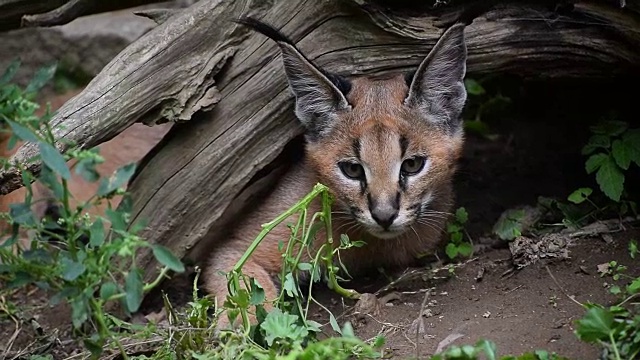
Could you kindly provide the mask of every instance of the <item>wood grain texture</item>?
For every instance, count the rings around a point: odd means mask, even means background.
[[[199,259],[225,232],[228,222],[243,211],[238,202],[249,203],[247,192],[258,193],[273,182],[259,180],[270,173],[264,168],[288,160],[277,159],[287,145],[303,131],[293,115],[293,105],[276,45],[261,35],[249,32],[229,20],[244,15],[250,15],[272,24],[294,40],[307,56],[327,69],[344,75],[380,74],[414,69],[435,43],[442,31],[442,26],[458,9],[446,8],[433,12],[409,13],[391,10],[364,0],[203,0],[170,18],[127,48],[102,71],[83,93],[65,105],[55,119],[57,124],[65,124],[68,130],[56,133],[61,137],[75,140],[87,147],[96,145],[121,131],[135,121],[177,121],[168,136],[143,160],[139,171],[130,185],[134,202],[133,220],[146,220],[147,225],[141,236],[171,248],[178,256]],[[638,75],[640,60],[640,21],[636,13],[605,2],[577,1],[572,10],[558,13],[547,3],[540,5],[506,1],[476,19],[466,30],[469,55],[467,72],[475,74],[504,72],[533,77],[606,77],[623,74]],[[142,252],[138,259],[147,280],[155,276],[158,267],[150,252]],[[0,173],[0,192],[4,194],[19,186],[15,172]],[[34,149],[22,148],[15,160],[25,159]]]
[[[66,24],[79,17],[87,15],[95,14],[129,8],[147,4],[157,3],[165,0],[116,0],[104,1],[82,0],[0,0],[0,32],[27,27],[46,27]]]

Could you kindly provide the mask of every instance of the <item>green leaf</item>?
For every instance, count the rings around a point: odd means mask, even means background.
[[[534,353],[537,359],[540,360],[549,360],[551,359],[548,352],[544,350],[535,350]]]
[[[307,337],[308,331],[306,328],[302,327],[297,324],[298,316],[282,312],[279,308],[275,308],[270,311],[264,321],[260,326],[265,334],[265,340],[269,346],[272,346],[276,339],[290,339],[295,342],[301,342]]]
[[[631,160],[636,163],[637,166],[640,166],[640,129],[634,129],[628,131],[623,135],[622,140]]]
[[[576,204],[579,204],[585,201],[592,193],[592,189],[587,187],[583,188],[580,188],[576,190],[569,195],[568,200]]]
[[[582,152],[583,155],[588,155],[592,153],[596,150],[600,148],[607,149],[610,147],[610,138],[605,135],[592,135],[589,139],[586,145],[583,147]]]
[[[105,214],[111,223],[111,229],[115,231],[117,230],[126,231],[128,222],[127,221],[127,217],[126,213],[116,210],[110,209],[106,209]]]
[[[9,64],[9,65],[5,70],[1,77],[0,78],[0,86],[2,86],[9,83],[13,78],[17,72],[21,64],[21,63],[20,59],[16,58]]]
[[[632,295],[640,292],[640,277],[638,277],[627,286],[627,292]]]
[[[33,143],[37,143],[41,142],[41,141],[32,130],[24,126],[13,121],[6,120],[10,126],[13,133],[16,136],[21,140]]]
[[[639,249],[638,250],[638,245],[635,239],[631,239],[628,246],[629,252],[629,254],[632,259],[636,259],[635,258],[638,253]]]
[[[89,310],[88,308],[88,304],[84,296],[81,295],[70,301],[71,308],[72,312],[71,316],[73,325],[76,328],[80,328],[84,322],[88,319]]]
[[[468,219],[468,214],[465,208],[463,207],[461,207],[457,209],[455,215],[457,221],[462,224],[466,223]]]
[[[502,214],[494,226],[493,231],[499,238],[503,240],[510,241],[521,235],[522,227],[522,221],[525,215],[524,210],[520,209],[515,210],[509,210]]]
[[[65,160],[61,153],[53,146],[47,143],[39,142],[39,147],[42,159],[43,162],[52,170],[63,178],[63,179],[68,180],[71,178],[71,174],[68,168]]]
[[[303,271],[308,271],[312,270],[313,267],[312,266],[310,263],[298,263],[298,267],[297,265],[298,270]]]
[[[243,309],[247,309],[250,304],[250,297],[247,290],[243,288],[240,288],[235,295],[229,295],[227,300],[231,300],[232,304],[231,306],[232,308]]]
[[[90,228],[90,237],[89,244],[94,247],[99,247],[104,243],[105,237],[105,230],[103,222],[101,218],[97,218],[93,223]]]
[[[627,145],[621,140],[618,139],[613,142],[612,147],[612,154],[616,162],[621,169],[627,170],[631,163],[631,149],[627,148]]]
[[[54,64],[47,67],[43,67],[39,69],[36,73],[33,78],[27,86],[25,90],[26,93],[34,93],[38,91],[52,79],[55,73],[58,64]]]
[[[598,340],[604,340],[608,339],[609,335],[613,330],[614,320],[614,315],[608,310],[598,307],[593,307],[587,311],[585,316],[577,321],[577,326],[576,333],[581,340],[588,342],[594,342]]]
[[[44,166],[41,170],[39,178],[39,181],[53,192],[55,198],[60,199],[64,199],[64,188],[62,184],[59,180],[55,173],[48,166]]]
[[[99,197],[103,197],[107,195],[121,187],[126,184],[133,175],[135,171],[136,167],[136,163],[130,163],[118,169],[112,176],[108,178],[104,178],[101,180],[97,194]]]
[[[262,304],[265,300],[265,294],[264,290],[260,284],[253,278],[252,278],[250,283],[251,287],[250,301],[250,305],[257,305]]]
[[[333,330],[342,335],[342,331],[339,326],[335,317],[332,313],[329,313],[330,317],[330,324]]]
[[[92,354],[93,358],[100,358],[100,354],[101,356],[103,352],[103,344],[101,344],[105,341],[97,342],[92,339],[88,338],[84,338],[83,340],[83,344],[89,351]]]
[[[603,153],[598,153],[600,154],[595,154],[589,157],[586,162],[585,165],[586,172],[589,174],[593,173],[595,171],[600,168],[603,163],[605,162],[608,157],[608,155]]]
[[[100,291],[100,298],[106,301],[107,300],[112,296],[118,293],[118,288],[116,284],[112,282],[106,282],[101,286]]]
[[[152,247],[153,253],[156,259],[163,265],[176,272],[180,273],[185,271],[185,268],[181,261],[167,248],[161,245],[153,244]]]
[[[464,82],[467,92],[471,95],[481,95],[486,93],[485,89],[475,80],[471,78],[468,78],[464,80]]]
[[[322,330],[321,328],[322,326],[321,324],[315,321],[306,319],[306,323],[307,327],[306,327],[308,331],[319,332],[323,331]]]
[[[297,287],[294,279],[292,273],[287,273],[285,276],[285,280],[283,284],[283,287],[287,293],[288,296],[293,297],[294,297],[298,295]]]
[[[23,203],[13,203],[9,205],[9,214],[11,218],[14,223],[29,227],[36,226],[36,220],[34,215],[29,204]]]
[[[60,260],[61,264],[62,278],[68,281],[72,281],[75,280],[86,271],[86,266],[78,261],[73,261],[72,259],[64,257]]]
[[[453,233],[460,232],[463,228],[459,224],[453,223],[448,223],[447,226],[447,232],[449,233]]]
[[[619,201],[623,190],[624,182],[624,175],[616,163],[612,156],[608,156],[606,160],[601,165],[596,174],[596,182],[599,184],[600,188],[608,197],[617,202]]]
[[[467,257],[471,255],[473,251],[473,247],[470,243],[466,242],[464,242],[458,245],[458,253],[464,257]]]
[[[141,273],[139,269],[133,268],[127,275],[125,281],[126,302],[127,308],[131,313],[135,313],[139,308],[141,304],[143,297],[143,282]]]
[[[348,321],[346,321],[342,329],[342,336],[345,337],[352,338],[356,338],[353,328],[350,322]]]
[[[492,341],[482,339],[476,345],[478,348],[483,350],[487,358],[487,360],[496,360],[496,347],[495,343],[491,342]]]
[[[448,243],[445,249],[445,251],[447,255],[450,259],[454,259],[457,256],[458,252],[458,247],[453,243]]]

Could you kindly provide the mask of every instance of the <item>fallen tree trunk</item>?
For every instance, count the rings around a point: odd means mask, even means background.
[[[0,31],[6,31],[23,27],[37,27],[61,25],[68,23],[78,17],[105,12],[134,7],[147,4],[160,2],[165,0],[117,0],[105,1],[83,0],[0,0]]]
[[[257,0],[203,0],[170,18],[127,48],[102,71],[81,94],[66,104],[54,118],[54,123],[65,125],[66,129],[57,131],[57,137],[78,142],[84,147],[92,147],[114,136],[135,121],[180,121],[145,160],[129,187],[134,200],[133,220],[148,220],[143,237],[169,247],[179,256],[197,259],[224,233],[225,224],[251,199],[249,195],[260,192],[273,178],[266,166],[283,163],[275,160],[302,130],[293,116],[292,102],[276,45],[261,35],[248,32],[229,20],[244,15],[250,15],[271,23],[293,39],[308,56],[326,69],[342,74],[376,74],[414,69],[435,43],[444,26],[457,16],[459,7],[449,6],[426,12],[395,12],[364,0],[274,0],[268,4]],[[518,1],[502,3],[478,17],[466,30],[469,53],[468,72],[474,74],[501,72],[518,74],[527,77],[610,77],[614,75],[638,75],[640,71],[640,19],[635,11],[638,1],[629,9],[605,2],[578,1],[570,8]],[[5,194],[20,186],[16,169],[0,173],[0,193]],[[156,265],[150,251],[139,256],[138,263],[145,267],[145,281],[155,276]],[[25,145],[12,160],[23,162],[37,150]],[[33,163],[28,168],[37,172],[40,164]]]

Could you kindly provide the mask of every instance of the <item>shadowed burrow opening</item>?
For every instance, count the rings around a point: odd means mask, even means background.
[[[514,76],[502,75],[482,78],[469,74],[466,81],[478,82],[480,87],[468,83],[469,97],[464,113],[466,138],[464,150],[455,180],[456,207],[465,207],[469,217],[467,228],[472,237],[487,235],[504,210],[522,206],[537,206],[543,197],[567,202],[567,197],[578,188],[589,187],[594,190],[591,196],[597,202],[607,201],[596,180],[596,173],[586,173],[585,163],[590,156],[581,152],[599,126],[611,121],[627,122],[629,129],[638,128],[640,124],[634,114],[634,90],[637,85],[638,78],[586,80],[582,79],[526,80]],[[629,199],[638,198],[640,173],[638,166],[631,164],[625,175],[624,187]],[[607,153],[607,149],[602,148],[595,151]],[[615,213],[605,214],[615,218]]]

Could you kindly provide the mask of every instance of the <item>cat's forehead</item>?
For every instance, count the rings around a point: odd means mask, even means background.
[[[359,77],[351,79],[352,87],[347,98],[352,107],[354,113],[367,114],[383,113],[402,106],[405,98],[408,92],[408,88],[403,74],[397,74],[393,76],[380,78],[366,77]]]
[[[389,127],[379,123],[371,127],[358,138],[354,142],[357,147],[358,155],[362,161],[372,165],[377,164],[384,164],[394,160],[400,159],[404,154],[408,145],[408,139],[398,131],[397,127]]]

